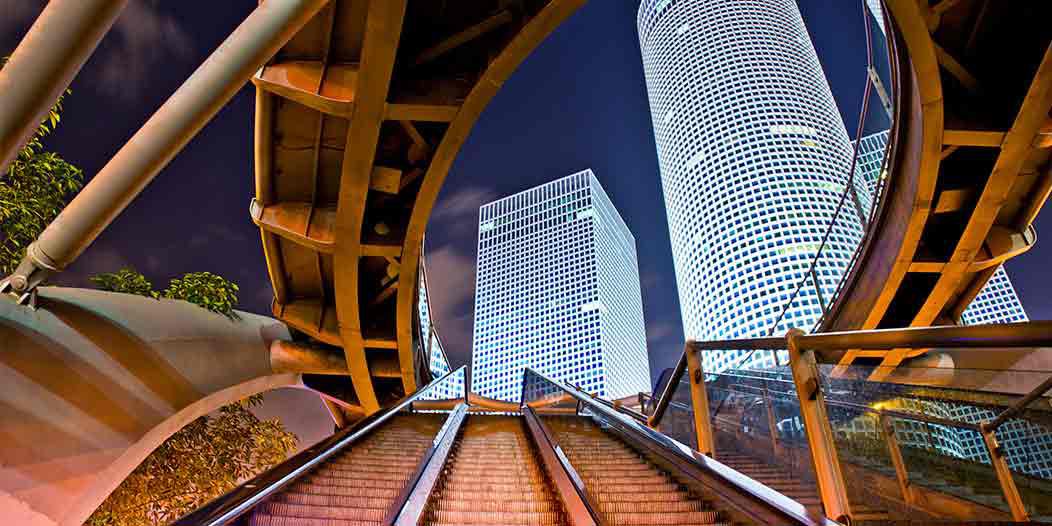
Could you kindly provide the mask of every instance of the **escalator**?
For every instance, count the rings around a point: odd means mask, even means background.
[[[251,526],[359,526],[381,524],[392,504],[405,487],[442,424],[443,416],[434,414],[419,415],[398,415],[376,432],[348,451],[337,456],[256,507],[248,516],[247,524]]]
[[[709,525],[713,524],[831,526],[833,522],[806,511],[805,507],[708,458],[700,455],[573,388],[537,375],[532,381],[547,382],[542,391],[554,396],[539,400],[529,388],[524,390],[526,402],[518,412],[469,405],[458,400],[441,403],[421,399],[439,380],[384,411],[334,435],[174,523],[178,526],[307,526],[534,525],[540,526],[659,525]]]
[[[424,524],[431,525],[477,524],[510,524],[569,525],[562,506],[552,488],[547,476],[538,462],[534,448],[523,427],[522,419],[517,417],[472,415],[468,417],[461,435],[447,461],[445,471],[429,503]]]
[[[576,417],[551,417],[545,420],[574,467],[584,480],[588,491],[597,502],[600,513],[607,524],[642,525],[676,524],[681,525],[705,525],[722,523],[726,519],[711,503],[676,480],[667,472],[659,468],[621,441],[601,429],[590,420]]]

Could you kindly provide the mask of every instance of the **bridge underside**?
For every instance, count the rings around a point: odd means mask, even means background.
[[[416,389],[427,376],[426,357],[415,355],[417,283],[425,225],[453,159],[478,116],[513,70],[545,36],[582,4],[583,0],[537,0],[452,2],[339,0],[331,2],[256,75],[256,194],[251,207],[252,220],[261,228],[264,251],[274,290],[273,314],[319,345],[343,350],[352,386],[347,400],[368,414]]]
[[[1045,22],[1052,17],[1052,4],[1045,2],[929,1],[887,0],[889,13],[898,36],[895,61],[898,70],[897,117],[890,150],[888,191],[865,243],[864,252],[822,325],[824,331],[954,324],[997,268],[1007,260],[1028,250],[1037,239],[1032,223],[1052,190],[1052,170],[1048,161],[1052,142],[1052,35]],[[889,365],[924,352],[868,351],[860,349],[826,358],[848,362],[858,358],[881,358]]]

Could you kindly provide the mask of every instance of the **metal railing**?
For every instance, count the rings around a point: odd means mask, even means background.
[[[853,349],[876,350],[950,348],[957,353],[985,352],[993,353],[1022,348],[1052,347],[1052,321],[1039,321],[1013,324],[935,327],[810,334],[792,330],[785,336],[687,343],[685,357],[709,350],[790,350],[789,367],[771,370],[706,373],[688,363],[700,361],[680,359],[689,366],[675,370],[648,423],[657,426],[687,371],[703,385],[702,394],[692,394],[692,400],[718,398],[714,411],[699,411],[695,401],[693,415],[699,435],[732,421],[721,415],[727,402],[744,415],[748,405],[767,408],[766,424],[762,415],[742,416],[742,425],[751,429],[766,429],[772,451],[777,452],[779,436],[791,430],[780,429],[790,423],[798,428],[794,445],[807,450],[811,471],[829,517],[852,516],[851,500],[839,457],[858,465],[850,450],[861,444],[849,441],[865,434],[854,428],[868,421],[881,423],[867,432],[880,447],[875,453],[884,465],[895,470],[889,478],[899,485],[897,502],[904,503],[907,516],[934,491],[952,494],[952,502],[974,501],[971,509],[993,513],[992,519],[1028,520],[1032,516],[1052,517],[1052,510],[1042,502],[1052,502],[1052,469],[1046,474],[1030,469],[1019,455],[1041,456],[1020,446],[1004,447],[1001,443],[1028,432],[1043,443],[1052,459],[1052,415],[1043,396],[1052,386],[1052,371],[980,370],[984,385],[995,375],[1026,375],[1027,394],[985,393],[964,400],[949,394],[976,393],[958,388],[919,387],[906,381],[894,384],[868,381],[871,370],[855,376],[856,371],[838,366],[819,366],[814,355]],[[969,484],[986,486],[959,490],[951,485],[940,490],[922,488],[926,469],[952,478],[952,465],[972,475]],[[896,440],[896,426],[919,433],[920,438]],[[924,380],[925,371],[936,377],[946,371],[935,368],[912,372],[911,380]],[[786,415],[773,415],[771,407],[787,409]],[[1000,494],[993,502],[987,493],[993,488]],[[919,450],[927,447],[926,455],[911,454]],[[969,370],[950,369],[962,376]],[[976,403],[998,399],[995,405]],[[867,400],[879,407],[856,403]],[[838,456],[838,445],[847,452]],[[888,428],[884,421],[896,422]],[[1004,431],[1010,421],[1013,429]]]
[[[354,425],[343,430],[292,457],[284,462],[246,482],[195,511],[172,523],[172,526],[220,526],[230,524],[269,496],[273,495],[350,446],[366,437],[400,412],[409,408],[411,404],[458,372],[463,373],[465,367],[462,366],[405,397],[390,407],[366,417]]]
[[[680,476],[705,486],[709,492],[719,495],[725,503],[762,524],[792,524],[802,526],[834,526],[832,522],[812,515],[801,504],[750,479],[722,464],[659,432],[630,416],[602,402],[585,391],[527,368],[524,372],[523,407],[543,406],[551,410],[550,400],[569,397],[564,403],[576,407],[575,415],[594,419],[603,427],[612,431],[626,441],[660,459],[663,466],[671,467]]]

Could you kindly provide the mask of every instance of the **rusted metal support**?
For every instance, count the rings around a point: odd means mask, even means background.
[[[894,427],[890,417],[883,413],[878,414],[878,430],[885,444],[887,444],[889,455],[895,471],[896,477],[903,499],[907,506],[913,507],[915,505],[912,491],[910,484],[908,470],[905,463]]]
[[[126,4],[128,0],[51,0],[45,7],[0,72],[0,174],[6,173],[8,166],[34,134],[52,106],[67,87],[116,20]]]
[[[260,67],[326,4],[328,0],[268,0],[259,5],[117,153],[28,248],[26,257],[5,284],[25,302],[30,292],[50,274],[60,271],[75,259],[244,85]]]
[[[694,342],[688,341],[684,351],[671,375],[667,384],[658,401],[653,413],[648,419],[647,425],[652,428],[656,428],[659,424],[665,413],[678,385],[683,375],[687,368],[687,349],[694,347]]]
[[[820,494],[826,516],[847,524],[851,516],[851,509],[841,468],[819,381],[819,376],[814,351],[800,348],[799,339],[804,333],[799,329],[793,328],[786,335],[790,357],[790,365],[800,405],[800,413],[804,426]]]
[[[708,398],[704,383],[704,376],[702,364],[697,351],[688,344],[684,351],[689,371],[689,381],[695,430],[697,442],[697,450],[707,456],[715,458],[715,452]]]
[[[1013,519],[1018,522],[1029,522],[1030,518],[1011,473],[1004,451],[997,440],[993,429],[988,429],[984,427],[980,431],[993,467],[1001,487],[1004,498],[1011,512]]]

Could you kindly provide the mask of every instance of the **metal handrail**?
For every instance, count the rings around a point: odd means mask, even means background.
[[[574,526],[604,526],[598,505],[589,493],[583,480],[532,407],[522,404],[522,412],[527,428],[539,453],[539,459],[546,469],[554,485]]]
[[[467,410],[467,403],[461,402],[451,411],[429,447],[418,463],[417,468],[399,495],[391,504],[382,526],[415,526],[420,522],[432,493],[445,466],[450,452],[463,424]]]
[[[653,448],[683,464],[700,471],[733,488],[740,495],[744,495],[756,502],[761,503],[785,518],[791,519],[793,523],[804,526],[837,526],[835,522],[823,517],[819,518],[813,516],[799,503],[754,481],[717,461],[694,451],[689,447],[633,419],[598,402],[587,393],[563,382],[555,380],[530,368],[525,368],[524,375],[533,375],[558,388],[609,422],[615,422],[633,431],[635,435],[644,437]]]
[[[678,362],[669,379],[653,413],[647,420],[647,424],[651,427],[656,427],[662,419],[670,401],[687,368],[687,353],[691,342],[688,342]]]
[[[980,425],[983,431],[994,431],[1011,418],[1023,411],[1033,402],[1044,395],[1044,393],[1052,389],[1052,376],[1051,376],[1024,396],[1014,404],[999,414],[993,419]]]
[[[261,501],[279,491],[347,447],[363,438],[432,389],[456,373],[464,370],[466,366],[461,366],[402,399],[392,406],[366,417],[354,425],[337,433],[248,481],[193,512],[173,522],[169,526],[219,526],[228,524],[250,510]]]

